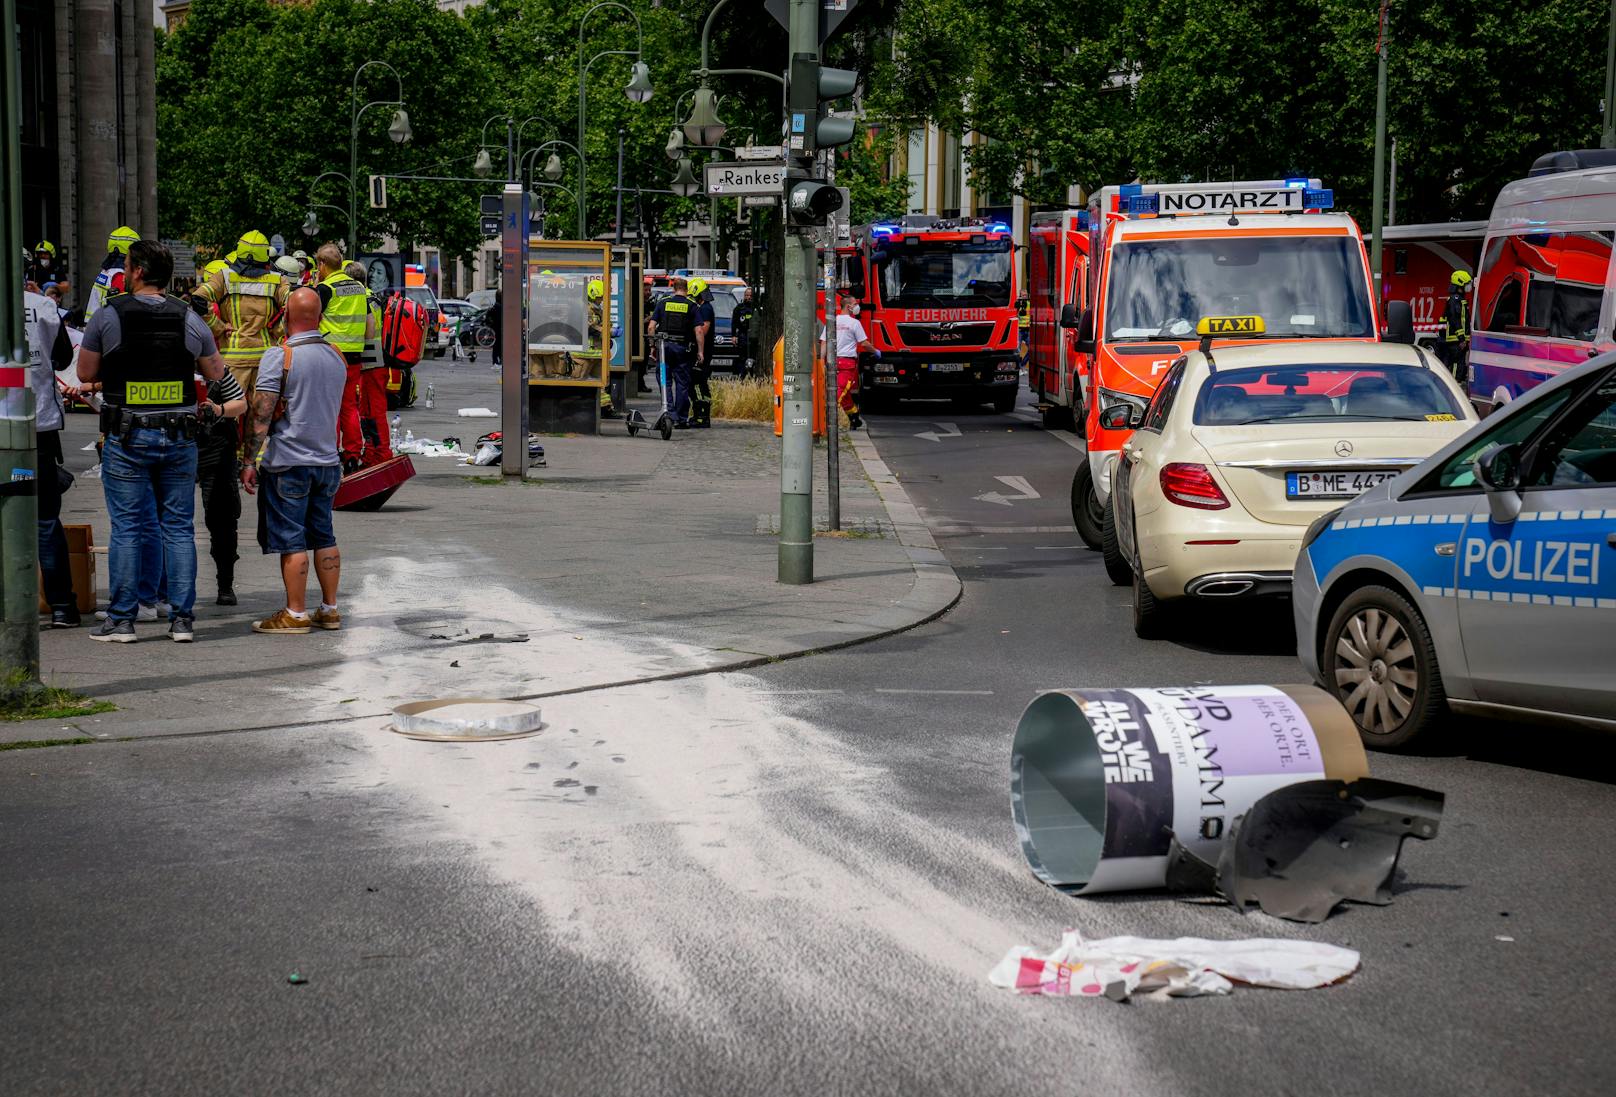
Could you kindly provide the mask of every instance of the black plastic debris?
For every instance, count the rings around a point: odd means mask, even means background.
[[[1356,781],[1316,780],[1282,787],[1262,797],[1234,821],[1220,849],[1216,867],[1183,848],[1175,836],[1170,844],[1168,886],[1175,891],[1197,893],[1218,892],[1243,914],[1252,904],[1270,915],[1306,923],[1321,923],[1344,901],[1387,906],[1392,900],[1391,888],[1405,839],[1429,840],[1437,836],[1444,807],[1444,794],[1415,786],[1365,777]]]

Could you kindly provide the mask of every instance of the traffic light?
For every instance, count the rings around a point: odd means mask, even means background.
[[[844,200],[840,189],[822,180],[802,175],[787,178],[786,210],[789,223],[794,226],[808,227],[825,225],[830,216],[842,208]]]
[[[791,64],[789,145],[792,152],[811,153],[815,150],[845,144],[852,140],[856,125],[854,118],[830,114],[828,101],[852,95],[857,83],[857,73],[851,70],[822,67],[814,56],[795,56]]]

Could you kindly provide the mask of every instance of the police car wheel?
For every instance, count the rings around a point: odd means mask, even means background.
[[[1446,710],[1446,698],[1430,634],[1419,612],[1397,592],[1382,586],[1368,586],[1352,593],[1338,608],[1327,631],[1321,660],[1325,685],[1337,696],[1353,719],[1366,746],[1383,750],[1403,749],[1432,728]]]
[[[1089,464],[1086,457],[1080,459],[1074,474],[1071,490],[1071,510],[1075,528],[1081,538],[1090,549],[1100,549],[1102,544],[1103,505],[1095,493]]]
[[[1135,579],[1135,571],[1123,556],[1118,544],[1115,517],[1115,506],[1106,504],[1103,508],[1100,549],[1106,574],[1112,583],[1117,586],[1125,586]]]

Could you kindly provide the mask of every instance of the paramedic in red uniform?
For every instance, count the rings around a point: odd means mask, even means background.
[[[858,318],[860,310],[859,302],[849,293],[844,292],[839,295],[840,308],[837,319],[836,340],[838,403],[848,416],[850,429],[861,429],[864,424],[859,412],[856,397],[859,387],[859,356],[866,353],[879,357],[879,352],[869,340],[866,332]]]

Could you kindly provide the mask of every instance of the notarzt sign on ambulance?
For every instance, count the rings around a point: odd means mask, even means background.
[[[1322,188],[1318,180],[1298,178],[1255,183],[1130,185],[1119,188],[1116,212],[1131,216],[1149,215],[1178,216],[1206,214],[1295,213],[1332,208],[1333,192]]]

